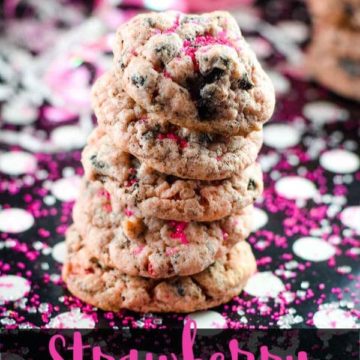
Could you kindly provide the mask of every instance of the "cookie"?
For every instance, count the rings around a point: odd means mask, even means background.
[[[131,208],[125,208],[123,212],[114,211],[110,195],[106,190],[100,181],[92,181],[90,182],[83,180],[80,187],[80,193],[74,207],[73,216],[78,228],[82,234],[88,230],[89,225],[101,228],[114,228],[122,226],[124,219],[145,219],[145,224],[148,220],[141,213],[139,209],[135,207]],[[213,223],[221,227],[223,237],[230,243],[236,243],[238,238],[246,238],[249,234],[252,224],[252,211],[253,207],[252,205],[238,211],[237,213],[217,221]],[[157,219],[153,218],[152,224],[155,224],[155,220],[161,226],[172,223],[174,221]],[[212,223],[195,222],[181,222],[187,224],[191,223],[205,226]],[[134,238],[134,235],[127,233],[130,238]]]
[[[325,26],[330,25],[334,26],[338,28],[342,28],[347,29],[351,31],[356,31],[360,30],[360,0],[328,0],[324,1],[314,0],[308,0],[309,9],[311,13],[314,17],[315,24],[319,24]]]
[[[225,262],[216,262],[199,274],[183,277],[176,277],[164,280],[156,280],[126,275],[115,269],[104,265],[97,259],[91,255],[83,243],[83,239],[75,229],[71,228],[67,234],[68,256],[62,271],[62,276],[69,290],[73,295],[90,304],[106,311],[118,311],[125,308],[131,310],[141,312],[190,312],[210,308],[227,302],[240,293],[249,277],[256,271],[256,263],[250,247],[246,242],[237,243],[228,254]]]
[[[186,221],[214,221],[230,215],[251,204],[261,195],[263,189],[262,174],[260,165],[255,163],[249,166],[242,171],[228,179],[212,181],[186,180],[161,173],[141,163],[132,155],[118,150],[107,135],[96,130],[83,152],[82,160],[85,171],[85,175],[89,181],[98,180],[102,182],[104,188],[111,198],[111,205],[115,212],[122,212],[127,208],[138,208],[143,216],[151,216],[169,220]]]
[[[124,216],[120,227],[100,228],[88,224],[85,231],[82,223],[79,232],[83,237],[83,241],[90,254],[99,259],[103,264],[117,269],[123,273],[128,275],[152,278],[167,278],[175,276],[184,276],[199,273],[212,264],[217,260],[223,260],[233,245],[240,241],[244,241],[246,237],[234,236],[236,232],[229,227],[236,221],[242,235],[249,235],[249,224],[245,219],[250,216],[246,214],[244,219],[240,216],[232,216],[226,221],[215,223],[191,223],[170,221],[166,222],[153,218],[145,218],[141,219],[134,216]],[[230,230],[230,235],[225,230]]]
[[[314,29],[313,43],[327,53],[332,53],[336,56],[343,58],[347,58],[360,59],[360,47],[353,45],[360,43],[360,32],[352,32],[345,29],[339,28],[329,25],[326,26],[318,27]]]
[[[79,232],[84,238],[84,242],[92,254],[103,261],[105,265],[112,266],[129,275],[138,275],[146,277],[163,278],[179,275],[188,275],[200,272],[210,265],[217,259],[222,258],[234,244],[245,239],[249,234],[251,229],[252,211],[251,207],[245,209],[237,215],[233,215],[215,222],[204,223],[194,222],[166,221],[151,217],[139,217],[137,213],[127,209],[123,213],[113,212],[104,190],[99,182],[95,182],[84,185],[79,199],[74,208],[74,222]],[[96,214],[91,213],[96,209]]]
[[[113,80],[113,76],[107,74],[97,82],[93,89],[93,104],[100,128],[110,136],[115,145],[137,157],[141,162],[161,172],[183,178],[205,180],[215,180],[227,178],[241,171],[255,161],[262,145],[262,131],[255,131],[245,136],[226,137],[222,135],[197,132],[171,124],[163,119],[143,112],[135,103],[133,108],[129,107],[130,103],[122,98],[127,96]]]
[[[274,107],[275,98],[272,83],[261,67],[254,54],[244,39],[234,18],[228,13],[218,11],[200,15],[188,15],[172,12],[142,14],[134,17],[118,29],[114,45],[114,68],[124,90],[141,106],[149,113],[155,114],[179,126],[207,133],[219,133],[225,135],[246,135],[252,131],[261,129],[263,123],[271,117]]]
[[[349,51],[347,51],[347,56],[345,50],[341,51],[339,46],[339,53],[335,52],[318,39],[313,42],[308,51],[307,58],[307,68],[310,75],[316,79],[319,83],[342,96],[360,101],[360,56],[351,56]]]

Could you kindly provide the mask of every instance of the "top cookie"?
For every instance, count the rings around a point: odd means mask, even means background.
[[[261,67],[254,54],[242,36],[235,20],[227,12],[216,12],[200,15],[188,15],[172,12],[150,13],[138,15],[118,29],[114,46],[114,55],[115,69],[125,91],[149,113],[155,113],[168,121],[180,126],[199,131],[229,135],[245,135],[252,131],[261,129],[262,124],[271,117],[274,107],[274,91],[270,80]]]

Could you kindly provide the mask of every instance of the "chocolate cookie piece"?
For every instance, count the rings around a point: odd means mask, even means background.
[[[154,216],[162,219],[182,221],[211,221],[220,219],[234,213],[251,204],[261,195],[263,188],[261,166],[255,163],[249,166],[239,173],[228,179],[212,181],[186,180],[161,173],[140,162],[133,156],[118,149],[108,136],[97,129],[90,138],[88,143],[83,152],[82,160],[86,178],[90,181],[99,180],[111,199],[111,203],[115,212],[123,212],[125,208],[138,208],[143,216]]]
[[[236,22],[228,13],[218,11],[200,15],[187,15],[173,12],[141,14],[133,18],[118,29],[114,45],[114,64],[117,77],[125,91],[150,114],[155,114],[179,126],[207,133],[219,133],[225,135],[246,135],[252,131],[261,129],[263,123],[271,117],[274,107],[275,98],[272,83],[261,67],[254,54],[244,39]]]
[[[231,249],[224,262],[218,261],[202,272],[193,276],[177,277],[165,280],[158,280],[126,275],[115,269],[104,265],[98,259],[91,255],[84,244],[83,239],[74,228],[70,228],[67,236],[68,256],[63,268],[62,276],[70,292],[84,301],[106,311],[118,311],[122,309],[128,309],[140,312],[190,312],[210,308],[227,302],[240,293],[249,278],[256,270],[256,263],[250,247],[246,242],[239,243]]]

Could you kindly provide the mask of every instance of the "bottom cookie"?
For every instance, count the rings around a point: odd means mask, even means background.
[[[83,245],[83,239],[73,227],[67,235],[68,257],[63,267],[62,276],[70,292],[87,303],[107,311],[118,311],[123,308],[139,312],[174,312],[185,313],[214,307],[227,302],[240,293],[249,278],[256,270],[256,262],[249,245],[245,242],[241,242],[234,246],[229,253],[225,262],[216,262],[205,270],[195,275],[182,277],[176,277],[166,280],[156,280],[126,275],[113,268],[103,266],[96,258],[92,257]]]

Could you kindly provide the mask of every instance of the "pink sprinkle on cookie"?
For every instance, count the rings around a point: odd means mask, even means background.
[[[155,276],[156,274],[156,273],[152,264],[149,262],[148,267],[148,272],[150,275],[151,276]]]
[[[145,246],[144,245],[140,245],[142,246],[138,246],[135,250],[134,248],[133,255],[139,255],[143,250]]]
[[[188,223],[186,222],[170,221],[170,225],[175,231],[170,234],[171,238],[178,239],[179,239],[182,244],[188,244],[189,242],[186,235],[184,231],[188,225]]]
[[[108,200],[110,200],[110,193],[103,188],[99,190],[97,194],[100,197],[104,197]]]
[[[158,137],[159,140],[169,139],[174,141],[181,147],[179,148],[184,148],[188,146],[188,142],[184,139],[177,135],[173,133],[169,133],[165,134],[159,134]]]
[[[124,212],[126,216],[130,217],[130,216],[134,215],[134,212],[128,208],[126,208]]]
[[[173,33],[179,28],[180,24],[180,14],[179,12],[176,16],[174,23],[170,28],[163,32],[166,33]]]

